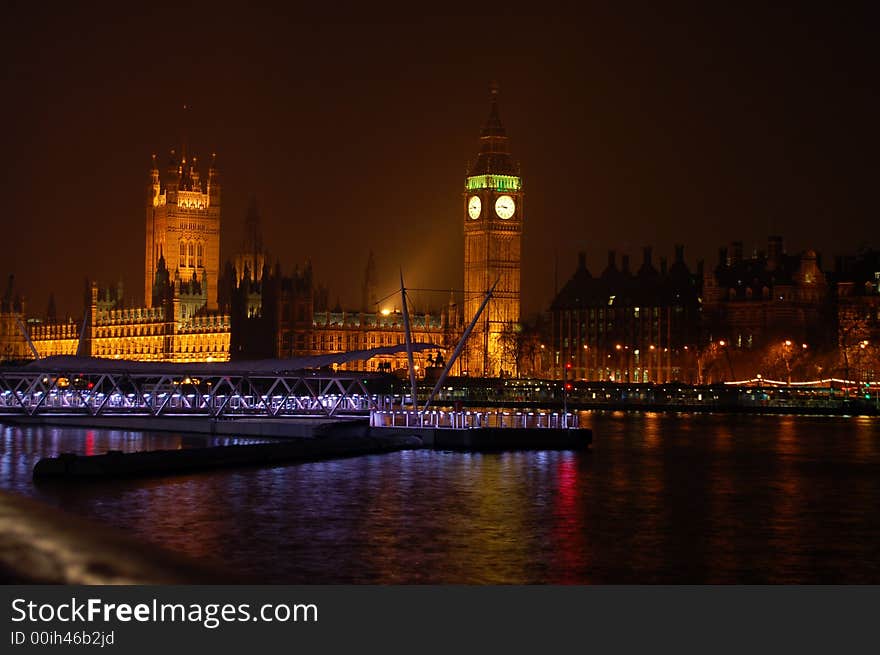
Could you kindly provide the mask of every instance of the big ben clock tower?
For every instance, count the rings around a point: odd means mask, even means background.
[[[463,203],[465,319],[469,320],[475,315],[487,290],[498,280],[494,294],[468,340],[466,365],[471,376],[498,376],[502,370],[512,372],[514,368],[514,335],[520,319],[521,243],[524,211],[522,179],[509,153],[508,138],[499,116],[497,97],[499,89],[493,83],[490,94],[491,105],[489,116],[480,134],[480,150],[477,160],[467,173]]]

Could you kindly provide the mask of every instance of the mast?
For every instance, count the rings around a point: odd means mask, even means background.
[[[405,342],[408,361],[409,374],[411,387],[411,398],[413,409],[417,409],[417,391],[412,343],[410,319],[409,317],[407,297],[401,268],[400,275],[402,304],[402,308],[404,321],[404,328]]]
[[[438,379],[427,400],[422,410],[422,415],[426,412],[434,397],[444,382],[452,368],[454,363],[461,353],[467,340],[489,301],[501,277],[499,277],[488,291],[474,317],[468,326],[442,373]]]

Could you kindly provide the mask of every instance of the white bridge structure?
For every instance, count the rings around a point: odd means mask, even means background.
[[[215,418],[250,415],[270,417],[355,414],[368,415],[370,411],[393,406],[393,397],[368,391],[369,379],[381,380],[382,376],[364,372],[331,370],[325,360],[339,361],[339,356],[234,363],[153,363],[78,357],[59,356],[42,359],[23,366],[0,367],[0,415],[78,414],[96,417],[109,414],[172,415],[198,415]]]
[[[562,429],[579,427],[578,414],[565,412],[456,409],[417,409],[410,396],[392,395],[381,374],[352,371],[331,371],[324,368],[284,368],[292,364],[302,365],[303,360],[264,360],[253,362],[171,364],[61,356],[42,359],[23,366],[0,367],[0,417],[103,416],[203,417],[208,419],[326,417],[367,416],[372,427],[424,427],[462,429],[477,428],[539,428]],[[324,365],[324,358],[305,358],[308,363]]]

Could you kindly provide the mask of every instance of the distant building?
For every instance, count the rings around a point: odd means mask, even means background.
[[[851,370],[843,372],[847,377],[868,380],[880,379],[878,351],[880,347],[880,251],[866,249],[853,256],[841,256],[836,258],[834,271],[830,274],[836,311],[835,333],[836,343],[841,353],[846,352],[844,362]]]
[[[166,177],[160,178],[155,156],[150,171],[146,212],[145,303],[126,303],[121,282],[114,287],[101,288],[94,282],[87,282],[84,301],[86,328],[82,330],[82,320],[57,321],[48,316],[45,322],[32,322],[29,332],[39,356],[84,354],[98,357],[150,361],[192,362],[197,361],[225,361],[229,358],[230,317],[217,312],[220,212],[220,188],[217,170],[213,161],[204,185],[194,156],[190,161],[184,152],[179,159],[172,149]]]
[[[733,242],[729,248],[720,248],[718,265],[707,271],[703,284],[703,311],[709,338],[727,340],[735,348],[749,350],[762,348],[772,342],[788,340],[813,346],[827,343],[832,336],[833,310],[829,303],[829,287],[816,252],[811,249],[795,255],[785,254],[782,237],[773,236],[768,239],[767,251],[756,252],[750,257],[744,257],[742,242]]]
[[[595,278],[588,269],[584,252],[579,255],[577,269],[551,303],[551,342],[554,377],[581,380],[628,382],[663,382],[687,378],[683,370],[689,368],[694,350],[700,340],[700,274],[694,275],[684,262],[683,246],[676,246],[675,259],[671,267],[662,259],[659,271],[653,265],[651,248],[645,247],[642,266],[634,273],[630,269],[628,256],[624,255],[619,269],[615,251],[609,252],[606,268]]]
[[[291,275],[284,275],[277,264],[271,271],[266,265],[260,275],[254,276],[247,272],[241,277],[231,263],[226,265],[220,294],[228,299],[232,330],[230,351],[232,359],[250,359],[271,357],[284,358],[327,354],[404,344],[405,340],[402,314],[390,301],[388,307],[380,308],[375,305],[375,260],[370,252],[363,287],[364,306],[354,309],[328,308],[326,291],[316,285],[310,261],[301,271],[298,267]],[[457,304],[451,303],[435,314],[414,312],[410,313],[413,341],[438,345],[433,354],[441,353],[446,358],[462,334],[461,317]],[[377,371],[402,371],[409,367],[405,351],[341,365],[343,369]],[[425,373],[429,352],[416,354],[417,375],[421,377]]]
[[[14,282],[14,276],[10,274],[7,286],[0,300],[0,361],[12,361],[29,359],[31,354],[24,337],[25,326],[24,322],[26,303],[22,296],[15,291]]]
[[[162,258],[159,259],[150,307],[126,306],[121,283],[115,287],[102,288],[93,282],[89,283],[85,310],[88,318],[85,331],[81,332],[82,320],[33,324],[30,329],[31,338],[40,356],[85,354],[97,357],[149,361],[189,362],[200,361],[224,361],[228,359],[229,317],[205,310],[205,292],[197,280],[172,279]]]

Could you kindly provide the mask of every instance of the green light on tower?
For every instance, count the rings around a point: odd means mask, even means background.
[[[516,176],[502,175],[479,175],[467,177],[467,190],[490,189],[501,192],[512,192],[519,191],[522,187],[521,177]]]

